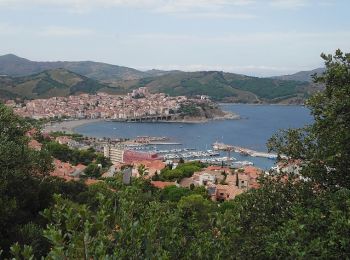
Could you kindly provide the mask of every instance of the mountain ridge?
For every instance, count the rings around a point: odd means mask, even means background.
[[[0,56],[0,76],[7,73],[12,75],[5,77],[0,77],[0,98],[5,99],[20,97],[25,98],[43,98],[58,95],[65,95],[83,93],[93,93],[101,91],[111,94],[125,94],[139,87],[147,87],[153,93],[163,92],[172,96],[179,95],[193,96],[198,95],[209,95],[213,100],[227,102],[260,103],[303,103],[305,99],[320,88],[306,81],[287,80],[287,76],[291,76],[295,74],[277,77],[267,78],[254,77],[238,74],[219,71],[199,71],[195,72],[151,70],[141,72],[135,69],[91,61],[71,62],[67,61],[47,62],[34,62],[11,54]],[[78,85],[61,83],[67,77],[75,80]],[[18,76],[18,74],[24,74],[34,71],[31,75]],[[303,71],[303,75],[309,74]]]

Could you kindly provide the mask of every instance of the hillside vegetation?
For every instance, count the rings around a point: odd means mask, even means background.
[[[273,103],[292,98],[298,98],[302,101],[310,95],[309,83],[296,81],[287,81],[275,79],[251,77],[237,74],[214,71],[203,71],[199,72],[176,72],[157,77],[144,78],[139,80],[123,81],[117,81],[109,84],[118,87],[126,92],[139,87],[148,87],[152,93],[163,92],[172,96],[183,95],[189,96],[200,95],[207,95],[215,100],[222,101],[227,101],[249,103],[271,102]]]
[[[43,98],[47,98],[57,96],[65,96],[83,93],[95,93],[98,91],[108,91],[110,87],[99,82],[64,69],[57,69],[53,70],[50,70],[29,76],[19,77],[0,77],[0,99],[7,99],[19,97],[28,99]],[[113,93],[113,90],[109,91]]]
[[[73,62],[36,62],[11,55],[0,56],[0,81],[0,98],[7,99],[19,97],[32,98],[43,98],[55,96],[63,96],[81,93],[94,93],[99,90],[112,94],[125,94],[139,87],[148,87],[152,93],[163,92],[172,96],[185,95],[190,97],[196,95],[207,95],[217,101],[251,103],[303,103],[309,95],[323,88],[319,86],[299,79],[309,79],[312,72],[301,72],[294,75],[271,78],[261,78],[217,71],[205,71],[193,72],[171,71],[151,70],[143,72],[130,68],[89,61]]]

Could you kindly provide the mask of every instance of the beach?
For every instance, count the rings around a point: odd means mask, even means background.
[[[44,126],[43,132],[53,132],[60,131],[69,133],[73,133],[75,129],[76,128],[87,124],[94,123],[102,121],[104,121],[104,119],[80,119],[76,120],[69,120],[60,122],[50,123]]]

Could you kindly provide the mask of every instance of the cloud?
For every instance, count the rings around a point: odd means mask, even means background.
[[[295,9],[299,8],[304,7],[310,4],[309,2],[311,2],[308,0],[273,0],[270,2],[270,6],[275,7],[281,8],[284,9]]]
[[[182,13],[196,13],[205,12],[208,17],[210,12],[212,17],[221,17],[218,15],[214,15],[228,7],[237,7],[250,5],[256,2],[253,0],[0,0],[0,6],[12,8],[31,8],[39,6],[48,7],[57,7],[65,9],[71,12],[82,13],[89,12],[96,9],[106,8],[127,7],[142,9],[157,13],[175,14]],[[239,15],[232,14],[231,17],[239,17]],[[224,14],[221,16],[229,17],[229,14]]]
[[[171,0],[169,1],[159,1],[158,5],[155,10],[156,12],[165,13],[180,13],[193,12],[197,12],[201,10],[206,12],[214,10],[214,11],[221,10],[227,7],[240,6],[244,6],[249,5],[255,2],[250,0],[216,0]]]
[[[21,27],[6,23],[0,23],[0,34],[4,34],[8,35],[11,34],[15,35],[19,33],[23,30]]]
[[[59,37],[70,37],[87,36],[95,34],[95,32],[89,29],[85,28],[76,28],[56,26],[50,26],[38,28],[32,29],[34,28],[27,27],[6,23],[0,23],[0,34],[5,35],[15,35],[13,36],[27,34],[40,36]]]
[[[88,36],[93,34],[93,31],[88,29],[82,28],[73,28],[54,26],[50,26],[52,27],[46,27],[41,30],[40,29],[39,35],[45,36],[62,37],[69,37],[84,36]]]
[[[245,33],[237,33],[233,34],[231,33],[219,35],[189,34],[179,34],[157,33],[137,34],[125,36],[125,40],[132,41],[144,41],[173,42],[201,43],[228,44],[254,44],[258,42],[260,45],[265,44],[270,44],[278,42],[289,43],[287,44],[301,42],[305,44],[311,43],[328,42],[337,42],[350,40],[350,31],[319,32],[303,32],[287,31],[285,32],[267,32]]]

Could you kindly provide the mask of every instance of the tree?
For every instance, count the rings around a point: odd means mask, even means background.
[[[148,175],[149,171],[148,173],[148,170],[145,165],[141,164],[138,166],[138,174],[143,177],[147,175]]]
[[[321,55],[325,62],[326,70],[324,74],[320,76],[315,76],[316,83],[321,83],[325,85],[325,90],[316,94],[309,99],[306,104],[314,118],[314,124],[301,129],[295,129],[283,131],[279,134],[270,139],[268,146],[270,151],[274,151],[287,156],[293,159],[300,159],[303,163],[303,169],[301,174],[315,182],[322,188],[331,189],[350,188],[350,104],[350,53],[345,54],[338,49],[334,55]]]
[[[25,120],[13,114],[12,110],[0,103],[0,200],[0,246],[8,257],[9,248],[12,243],[21,238],[20,233],[21,227],[27,223],[36,219],[40,210],[42,210],[39,196],[40,184],[52,169],[50,155],[45,151],[37,151],[31,150],[28,146],[28,137],[24,134],[33,127]]]
[[[101,177],[101,166],[100,168],[97,164],[93,163],[90,163],[86,168],[84,171],[85,175],[88,177],[94,178],[98,178]]]

